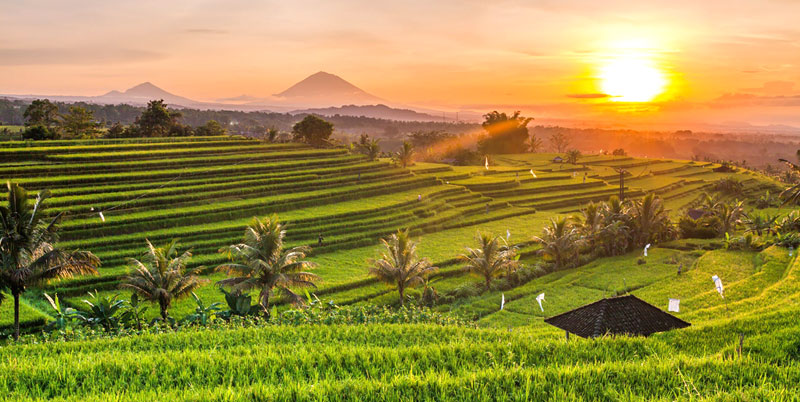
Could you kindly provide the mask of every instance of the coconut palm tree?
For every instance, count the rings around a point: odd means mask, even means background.
[[[591,238],[604,226],[603,206],[590,202],[585,208],[581,210],[581,216],[575,216],[574,220],[578,222],[579,228],[584,236]]]
[[[0,290],[10,291],[14,299],[14,339],[19,339],[19,310],[20,296],[31,286],[40,285],[52,279],[69,277],[81,274],[96,274],[100,261],[95,255],[86,251],[65,251],[57,248],[58,234],[58,224],[62,215],[58,214],[48,222],[45,221],[45,200],[50,196],[47,191],[40,191],[32,205],[28,197],[27,192],[17,184],[7,182],[8,193],[8,206],[0,206],[0,252],[2,256],[0,271]]]
[[[405,291],[409,288],[424,284],[426,279],[433,273],[437,271],[437,267],[433,266],[427,258],[418,259],[416,249],[418,244],[411,239],[408,229],[398,231],[387,239],[380,240],[385,247],[385,251],[379,259],[368,260],[374,266],[369,269],[369,273],[383,282],[397,286],[401,307],[405,303]]]
[[[120,288],[131,290],[146,300],[158,304],[160,308],[161,316],[164,320],[168,319],[168,311],[173,301],[188,296],[203,283],[207,281],[198,277],[198,274],[204,267],[187,268],[187,264],[192,255],[188,250],[181,254],[178,250],[178,241],[174,240],[163,247],[156,247],[147,239],[147,252],[143,260],[129,259],[129,263],[132,269],[130,274],[122,278]]]
[[[380,147],[378,139],[371,139],[368,143],[364,145],[364,152],[372,162],[379,157],[380,153]]]
[[[754,233],[760,236],[765,232],[769,234],[773,233],[778,217],[777,215],[761,214],[747,214],[743,222],[747,228],[747,232]]]
[[[231,292],[245,292],[256,289],[259,291],[259,303],[265,316],[269,316],[269,301],[276,288],[289,298],[292,303],[302,303],[302,298],[291,290],[292,287],[316,287],[314,281],[321,279],[316,275],[305,271],[314,267],[314,263],[303,260],[311,249],[305,245],[285,250],[286,231],[276,215],[261,219],[255,217],[245,231],[242,243],[225,247],[219,250],[230,259],[230,263],[219,265],[215,270],[236,276],[216,282],[218,286],[231,288]]]
[[[715,215],[719,217],[721,223],[719,229],[719,234],[723,235],[726,233],[732,233],[736,228],[736,227],[742,223],[742,219],[744,215],[743,202],[741,201],[736,201],[732,203],[721,203],[715,213]]]
[[[493,279],[504,274],[509,275],[515,271],[518,266],[518,262],[516,258],[516,248],[508,246],[504,239],[498,236],[492,236],[486,233],[478,232],[477,237],[479,247],[474,249],[467,247],[467,253],[459,256],[458,258],[466,263],[465,270],[484,279],[484,291],[489,290]]]
[[[796,205],[800,200],[800,183],[796,183],[783,191],[778,197],[785,199],[781,206],[791,203]],[[791,183],[793,182],[791,173],[795,174],[800,173],[800,166],[797,165],[785,159],[780,159],[778,160],[784,163],[792,169],[791,171],[787,172],[787,177],[785,181]],[[800,159],[800,150],[798,150],[798,159]]]
[[[369,157],[371,161],[375,160],[380,154],[380,149],[379,140],[374,138],[370,139],[368,135],[362,134],[360,137],[358,142],[355,147],[356,147],[357,151]]]
[[[631,223],[633,231],[633,242],[635,246],[644,246],[645,244],[652,243],[673,238],[676,232],[669,219],[669,215],[663,206],[663,201],[652,193],[648,193],[643,199],[632,202],[630,209]]]
[[[402,147],[399,151],[395,153],[394,160],[404,168],[413,164],[413,157],[415,152],[414,147],[412,143],[407,141],[403,141]]]
[[[556,269],[564,268],[573,264],[577,261],[578,253],[579,248],[583,245],[583,240],[578,229],[564,217],[558,218],[551,218],[549,224],[544,227],[544,233],[542,237],[534,237],[534,241],[542,245],[541,249],[536,252],[542,255],[548,257],[553,260]]]
[[[707,213],[712,214],[717,210],[720,204],[719,200],[712,195],[708,193],[704,193],[701,197],[701,201],[699,205],[699,208]]]
[[[543,148],[543,141],[538,137],[537,137],[535,133],[531,133],[528,140],[529,151],[532,153],[540,153]]]

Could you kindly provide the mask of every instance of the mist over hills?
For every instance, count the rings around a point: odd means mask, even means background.
[[[306,113],[316,113],[322,115],[362,116],[389,120],[412,121],[442,121],[439,111],[424,109],[415,110],[405,106],[398,107],[389,101],[369,93],[336,75],[321,71],[305,78],[273,96],[265,97],[242,95],[217,99],[211,102],[199,101],[175,94],[161,88],[150,82],[145,82],[123,91],[113,90],[98,96],[68,96],[30,95],[0,95],[12,99],[29,99],[44,98],[64,102],[81,102],[101,104],[126,104],[138,106],[145,105],[149,100],[162,99],[172,107],[180,107],[217,110],[266,111],[297,114]]]
[[[383,104],[375,105],[346,105],[339,107],[317,108],[313,108],[291,111],[292,114],[315,114],[325,116],[343,115],[344,116],[359,116],[383,119],[403,121],[443,121],[442,116],[437,116],[408,109],[403,109],[393,108]]]
[[[99,103],[105,103],[114,104],[118,103],[137,104],[146,104],[149,100],[162,99],[169,105],[192,106],[198,105],[203,103],[191,99],[173,94],[162,89],[149,82],[145,82],[137,85],[122,92],[113,90],[103,95],[93,98]]]

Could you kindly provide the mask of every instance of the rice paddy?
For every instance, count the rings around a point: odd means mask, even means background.
[[[521,247],[523,264],[536,264],[532,239],[551,218],[576,213],[588,202],[606,200],[620,191],[618,169],[627,169],[623,193],[632,199],[653,191],[663,197],[672,216],[678,217],[721,177],[738,176],[748,197],[777,186],[756,173],[716,173],[713,164],[594,155],[584,157],[575,165],[551,162],[555,154],[497,155],[489,168],[420,163],[407,169],[337,149],[315,149],[299,144],[268,144],[244,138],[66,141],[0,144],[0,177],[22,183],[31,193],[48,188],[52,209],[66,212],[61,242],[64,248],[91,250],[104,261],[99,274],[51,282],[43,290],[78,308],[89,290],[102,294],[116,294],[120,276],[128,272],[127,259],[142,256],[146,239],[158,244],[179,238],[183,248],[193,250],[192,264],[212,267],[225,261],[218,248],[238,242],[251,217],[276,214],[287,224],[289,245],[310,245],[321,281],[315,293],[322,301],[353,308],[399,304],[397,292],[369,276],[367,259],[379,256],[379,239],[405,226],[420,240],[419,253],[441,267],[431,282],[440,294],[452,296],[433,307],[435,312],[463,318],[475,324],[265,325],[237,328],[214,327],[156,334],[5,346],[0,349],[0,393],[13,400],[443,400],[797,400],[800,373],[797,316],[800,311],[800,262],[784,248],[773,246],[762,251],[725,251],[718,240],[683,240],[655,245],[643,261],[641,251],[595,260],[576,268],[547,274],[505,290],[491,290],[478,294],[459,291],[481,280],[464,273],[454,258],[474,243],[477,230],[498,234]],[[670,297],[682,300],[678,317],[692,323],[690,328],[640,338],[564,339],[564,334],[542,320],[604,297],[628,292],[665,310]],[[33,294],[22,302],[21,317],[29,331],[37,331],[52,314]],[[205,270],[210,282],[195,293],[208,303],[224,300],[213,283],[224,275]],[[170,312],[180,317],[194,310],[194,300],[180,300]],[[9,327],[12,304],[6,300],[0,309],[0,327]],[[726,288],[724,300],[715,290],[710,276],[723,278]],[[541,293],[547,294],[541,310],[535,298]],[[278,299],[281,312],[293,308]],[[148,318],[157,316],[157,308],[149,309]]]

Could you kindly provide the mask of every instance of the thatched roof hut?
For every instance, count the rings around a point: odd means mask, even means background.
[[[618,335],[640,335],[647,336],[653,333],[688,327],[690,324],[647,303],[632,295],[606,298],[544,320],[547,323],[584,338],[594,338],[607,334]]]

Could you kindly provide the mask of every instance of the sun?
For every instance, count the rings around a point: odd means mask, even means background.
[[[651,61],[644,57],[628,56],[621,56],[610,61],[601,67],[599,73],[600,84],[602,92],[610,96],[609,100],[621,102],[649,102],[666,91],[667,82],[664,73]]]

